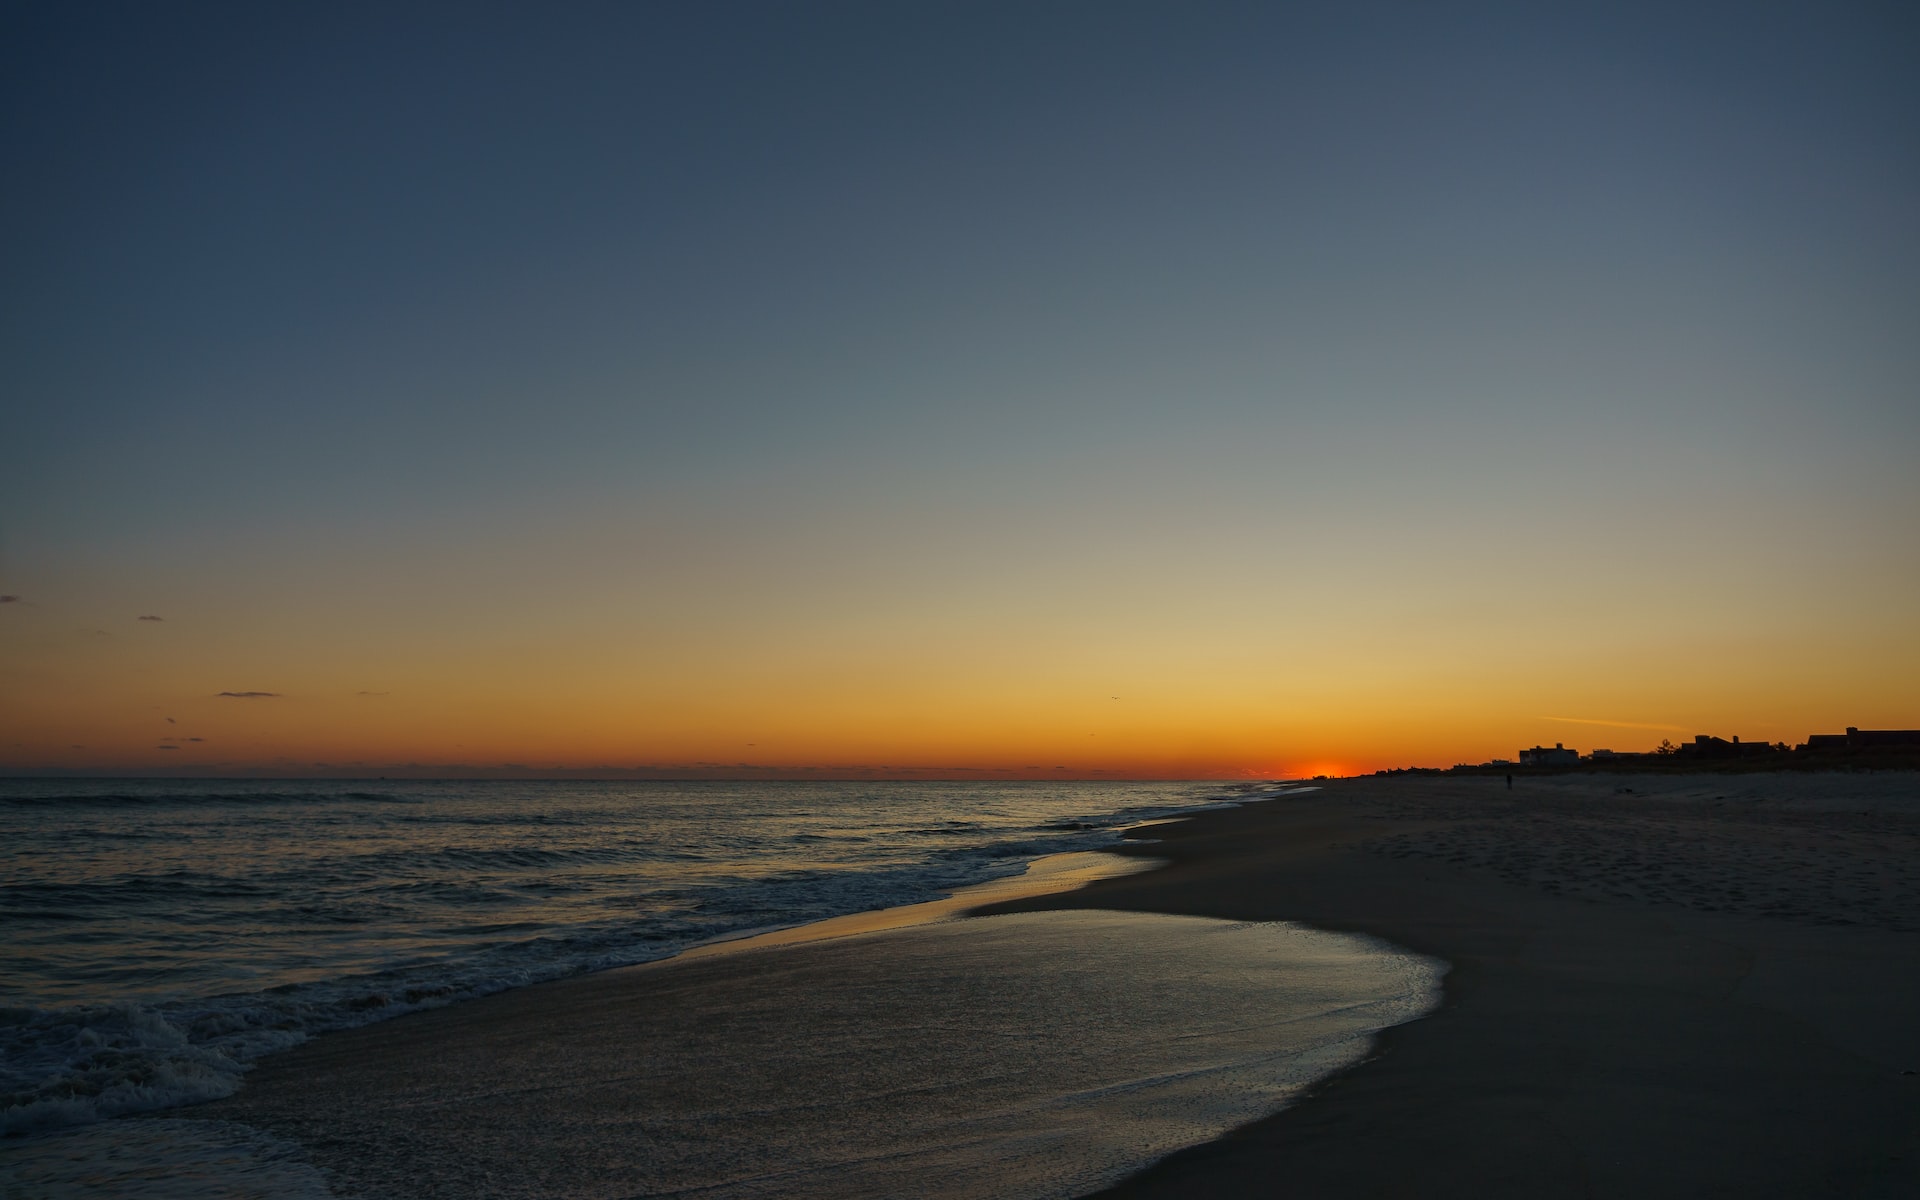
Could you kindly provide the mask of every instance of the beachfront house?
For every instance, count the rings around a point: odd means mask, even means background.
[[[1844,734],[1813,734],[1797,749],[1801,751],[1823,751],[1909,748],[1920,749],[1920,730],[1864,730],[1848,726]]]
[[[1730,740],[1708,735],[1698,735],[1689,743],[1684,743],[1676,748],[1675,753],[1683,757],[1718,759],[1763,756],[1778,752],[1775,746],[1765,742],[1744,742],[1736,735]]]
[[[1578,751],[1566,748],[1559,742],[1554,748],[1547,748],[1539,746],[1528,749],[1523,749],[1518,752],[1519,761],[1521,766],[1554,766],[1577,765],[1580,757]]]

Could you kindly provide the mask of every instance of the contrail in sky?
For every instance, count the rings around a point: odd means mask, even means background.
[[[1667,724],[1628,722],[1611,720],[1546,716],[1537,719],[1557,722],[1634,729],[1674,731],[1683,731],[1685,727]]]

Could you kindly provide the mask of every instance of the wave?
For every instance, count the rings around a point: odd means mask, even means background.
[[[195,1043],[184,1029],[155,1011],[131,1002],[89,1008],[49,1011],[34,1009],[0,1009],[0,1041],[7,1051],[0,1059],[0,1135],[13,1135],[229,1095],[236,1088],[243,1065],[223,1047]]]

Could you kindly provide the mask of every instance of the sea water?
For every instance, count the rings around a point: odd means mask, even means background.
[[[0,780],[0,1134],[44,1131],[231,1094],[254,1059],[315,1035],[534,982],[656,959],[716,938],[932,899],[965,885],[1019,872],[1037,856],[1113,844],[1124,827],[1222,800],[1221,787],[1183,783],[336,782],[205,780]]]

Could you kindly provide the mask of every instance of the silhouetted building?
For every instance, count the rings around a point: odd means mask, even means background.
[[[1707,735],[1697,735],[1692,742],[1679,745],[1674,752],[1678,755],[1699,758],[1712,758],[1716,759],[1750,757],[1775,753],[1775,748],[1767,742],[1750,742],[1742,743],[1738,736],[1729,740]]]
[[[1850,751],[1888,749],[1901,749],[1920,750],[1920,730],[1863,730],[1849,726],[1844,734],[1813,734],[1796,750],[1803,751]]]
[[[1523,749],[1518,752],[1519,761],[1521,766],[1548,766],[1577,765],[1579,761],[1578,751],[1565,748],[1562,744],[1556,743],[1555,748],[1534,747],[1530,749]]]

